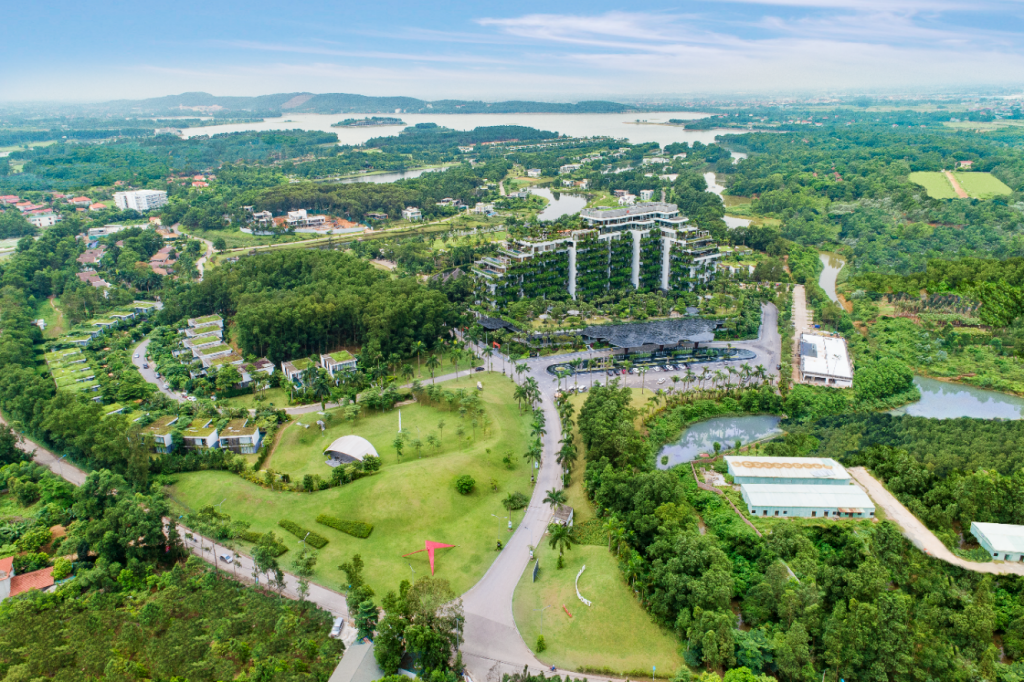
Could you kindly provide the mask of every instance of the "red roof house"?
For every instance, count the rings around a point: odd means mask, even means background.
[[[76,206],[87,207],[94,203],[88,197],[80,196],[71,199],[69,203],[70,203]]]
[[[53,567],[49,567],[21,575],[17,575],[11,578],[10,594],[11,598],[29,591],[39,589],[45,589],[55,584],[55,581],[52,575]]]

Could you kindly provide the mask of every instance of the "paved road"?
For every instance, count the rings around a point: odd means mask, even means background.
[[[1024,564],[1018,563],[997,562],[983,563],[967,561],[955,555],[919,520],[908,510],[876,479],[864,467],[852,467],[847,469],[858,485],[884,510],[887,518],[901,527],[904,535],[920,550],[947,563],[972,571],[982,573],[1024,575]]]
[[[153,363],[148,369],[142,366],[147,363],[146,357],[151,339],[147,337],[137,346],[132,351],[133,356],[132,361],[144,379],[155,386],[166,396],[178,402],[185,402],[186,399],[179,394],[163,387],[164,382],[156,377],[156,369]]]
[[[792,384],[798,384],[800,379],[799,368],[800,359],[799,346],[800,335],[804,332],[813,330],[813,313],[807,309],[805,287],[801,284],[796,284],[792,292],[792,318],[795,332],[793,340],[792,367]]]

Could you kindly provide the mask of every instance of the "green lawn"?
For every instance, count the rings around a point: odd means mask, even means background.
[[[532,580],[533,563],[529,565],[519,582],[513,599],[513,612],[518,629],[527,645],[534,651],[538,635],[543,632],[547,649],[536,655],[542,662],[573,670],[583,667],[607,668],[618,674],[638,678],[652,673],[652,666],[656,666],[659,676],[671,676],[685,663],[679,652],[679,642],[673,634],[653,623],[625,582],[613,556],[605,546],[577,545],[565,553],[565,569],[556,569],[557,553],[545,543],[536,552],[540,565],[537,583]],[[594,603],[587,607],[576,596],[575,579],[583,564],[587,567],[579,581],[579,592]],[[570,619],[563,606],[573,615]]]
[[[63,315],[59,308],[60,302],[58,298],[40,300],[34,313],[35,319],[43,319],[46,323],[46,328],[43,332],[43,337],[48,339],[57,338],[63,335],[66,331]]]
[[[913,172],[907,177],[910,181],[923,187],[931,198],[942,199],[953,199],[958,198],[956,194],[945,175],[941,172]]]
[[[283,408],[288,406],[288,390],[285,388],[270,388],[265,391],[265,404],[277,408]],[[218,405],[225,406],[250,409],[255,407],[255,397],[252,392],[232,398],[218,401]]]
[[[418,365],[415,357],[406,360],[405,362],[411,365],[415,372],[412,380],[418,379],[424,384],[430,384],[431,374],[426,365],[431,353],[422,353]],[[441,366],[434,370],[434,376],[438,377],[455,373],[456,367],[447,355],[442,354],[439,358],[442,362]],[[460,373],[478,366],[486,366],[485,362],[478,358],[460,359],[457,366]],[[491,362],[496,372],[500,375],[501,371],[501,362],[494,357]]]
[[[458,545],[437,554],[436,575],[449,580],[456,593],[462,593],[478,581],[494,559],[496,541],[508,538],[507,513],[500,503],[507,493],[518,490],[530,496],[529,469],[521,456],[528,438],[528,418],[520,415],[512,396],[513,384],[499,375],[480,375],[447,384],[453,388],[471,388],[479,378],[485,385],[482,397],[492,419],[490,432],[455,448],[454,441],[459,418],[457,412],[439,412],[417,404],[402,408],[403,430],[425,437],[441,417],[447,422],[444,434],[445,449],[436,454],[425,450],[421,459],[409,451],[400,464],[390,443],[397,428],[397,411],[363,417],[353,423],[334,421],[328,434],[318,432],[314,415],[302,416],[296,421],[313,424],[308,431],[293,425],[284,436],[279,450],[268,462],[275,469],[317,470],[325,477],[331,472],[321,459],[322,440],[349,433],[365,436],[376,446],[384,464],[379,473],[344,486],[315,493],[289,493],[266,490],[227,472],[208,471],[182,474],[169,490],[173,501],[195,509],[224,501],[220,509],[234,518],[250,522],[253,531],[273,531],[295,550],[301,541],[276,525],[284,517],[329,539],[329,543],[321,552],[314,580],[334,589],[344,589],[344,574],[336,567],[358,552],[366,563],[366,579],[378,594],[396,588],[401,580],[423,576],[430,572],[426,552],[403,559],[402,555],[422,548],[425,539]],[[320,512],[375,525],[369,539],[358,539],[314,522]],[[469,496],[459,495],[452,486],[456,477],[468,473],[478,482]],[[506,449],[512,449],[517,463],[512,471],[500,462]],[[292,552],[281,557],[282,567],[290,567]],[[490,482],[495,479],[499,491],[492,492]],[[513,516],[516,523],[522,518],[521,510]]]
[[[997,196],[1008,195],[1012,193],[1011,189],[1001,181],[990,173],[976,172],[955,172],[954,176],[963,189],[973,198],[982,199],[989,199]]]

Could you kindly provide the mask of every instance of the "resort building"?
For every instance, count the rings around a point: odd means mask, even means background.
[[[302,379],[304,372],[315,364],[308,358],[300,358],[295,360],[282,362],[282,371],[286,379],[297,386],[302,386]]]
[[[171,415],[167,415],[159,418],[149,425],[142,429],[142,434],[144,438],[151,439],[153,451],[158,453],[165,454],[170,452],[173,448],[173,443],[172,434],[174,426],[178,422],[178,417]]]
[[[811,334],[805,333],[800,336],[800,378],[802,383],[830,386],[840,388],[848,388],[853,386],[853,369],[850,360],[845,339],[837,335]]]
[[[254,454],[259,450],[262,437],[262,433],[258,427],[250,424],[248,419],[234,419],[229,422],[220,435],[220,447],[239,454]]]
[[[546,237],[502,241],[497,254],[477,261],[473,269],[479,280],[482,297],[498,308],[521,298],[533,298],[566,292],[573,298],[593,299],[613,290],[630,288],[645,291],[671,291],[692,290],[713,279],[716,262],[722,255],[709,233],[689,224],[674,204],[653,202],[617,209],[585,209],[579,213],[590,228]]]
[[[184,441],[184,446],[186,450],[215,448],[218,444],[218,433],[216,428],[211,426],[212,420],[205,418],[193,420],[188,428],[184,429],[182,433]]]
[[[325,226],[327,219],[325,215],[309,215],[305,209],[298,209],[300,210],[288,212],[285,221],[290,228],[313,228]]]
[[[355,357],[349,351],[341,350],[332,353],[320,355],[320,364],[332,377],[336,377],[337,373],[350,372],[354,372],[357,368],[357,362]]]
[[[539,178],[542,174],[542,170],[538,168],[533,168],[526,171],[527,176],[533,178]]]
[[[765,484],[819,485],[849,485],[852,480],[845,468],[831,458],[769,457],[725,456],[728,470],[736,485]]]
[[[222,336],[223,332],[221,324],[217,322],[211,322],[187,328],[185,332],[186,337],[191,338],[211,336],[216,336],[219,340]]]
[[[712,342],[718,322],[701,318],[683,318],[652,322],[615,325],[588,326],[579,333],[586,344],[603,343],[613,348],[612,358],[616,360],[628,359],[634,362],[669,360],[687,361],[695,359],[704,351],[699,344]]]
[[[414,222],[422,220],[422,213],[420,209],[413,207],[408,207],[402,210],[402,219]]]
[[[742,496],[750,514],[754,516],[787,518],[792,517],[815,518],[874,518],[875,507],[868,495],[859,487],[855,485],[771,484],[748,484],[741,487]]]
[[[190,338],[186,338],[183,342],[184,347],[192,350],[219,345],[223,343],[221,337],[220,328],[216,328],[217,333],[212,333],[201,336],[195,336]]]
[[[235,354],[234,350],[229,346],[223,343],[219,343],[215,345],[208,345],[204,347],[192,348],[193,357],[203,359],[211,359],[223,357]]]
[[[981,546],[989,552],[993,559],[1015,562],[1024,562],[1024,526],[982,522],[972,522],[970,530]]]
[[[192,318],[188,319],[188,325],[190,328],[210,325],[215,325],[221,328],[223,327],[223,319],[218,315],[215,314],[197,318]]]
[[[141,212],[145,212],[163,206],[167,204],[167,192],[159,190],[136,190],[134,191],[116,192],[114,195],[114,200],[117,207],[122,210],[135,210]]]

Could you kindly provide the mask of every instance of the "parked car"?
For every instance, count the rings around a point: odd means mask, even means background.
[[[149,364],[144,362],[143,364],[143,368],[145,369],[149,369]]]
[[[614,370],[608,370],[607,372],[607,376],[616,376],[617,372]]]
[[[155,378],[160,378],[161,376],[159,372],[154,372]]]
[[[662,378],[658,380],[657,384],[660,385],[664,384],[666,381],[666,379]]]
[[[220,554],[219,559],[225,563],[231,564],[233,561],[233,557],[230,555],[221,555]]]
[[[138,359],[140,357],[138,352],[133,355],[133,358]]]
[[[342,617],[338,617],[334,619],[333,626],[330,633],[330,637],[335,638],[340,637],[344,626],[344,621]]]
[[[586,392],[588,387],[586,386],[581,386],[578,388],[578,392],[583,393],[581,392]]]
[[[485,367],[483,366],[478,366],[480,367],[476,367],[475,370],[476,372],[480,372],[485,371]]]
[[[163,385],[164,390],[165,389],[169,389],[169,384],[165,383]]]

